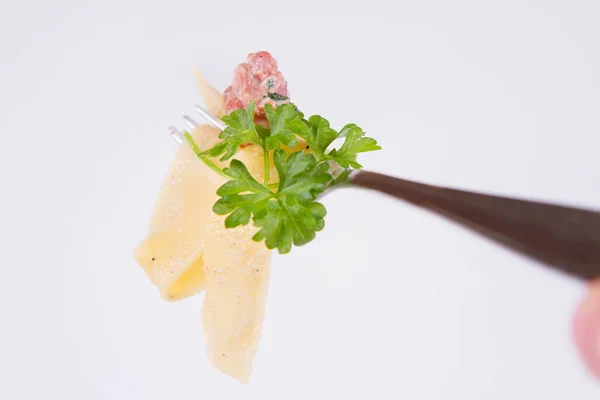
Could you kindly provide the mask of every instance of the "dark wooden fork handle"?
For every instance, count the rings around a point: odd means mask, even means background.
[[[350,180],[351,184],[385,193],[442,215],[516,251],[568,274],[585,279],[600,277],[600,213],[592,211],[556,205],[464,191],[422,184],[367,171],[358,171]]]

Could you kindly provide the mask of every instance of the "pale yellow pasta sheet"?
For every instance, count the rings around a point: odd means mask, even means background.
[[[212,213],[212,206],[217,199],[216,190],[226,181],[197,158],[187,144],[182,144],[178,150],[160,190],[151,219],[148,235],[135,250],[135,258],[146,272],[165,300],[174,301],[196,294],[205,289],[206,293],[202,314],[204,337],[210,361],[219,370],[243,382],[248,381],[259,340],[268,286],[271,254],[262,243],[253,242],[251,238],[257,230],[251,225],[226,230],[223,217]],[[221,117],[224,113],[223,96],[207,83],[199,71],[194,70],[207,108],[213,113]],[[248,146],[241,150],[235,157],[244,163],[257,179],[262,179],[263,161],[261,150],[255,146]],[[201,125],[191,133],[197,144],[204,149],[213,145],[218,139],[218,131],[206,125]]]

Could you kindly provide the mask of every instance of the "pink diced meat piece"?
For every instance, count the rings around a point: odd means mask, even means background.
[[[233,92],[233,90],[232,86],[230,86],[225,90],[224,95],[226,112],[229,113],[233,110],[246,108],[245,107],[241,100],[237,98]]]
[[[276,107],[281,104],[289,103],[289,96],[287,88],[287,82],[278,68],[276,60],[267,51],[260,51],[260,52],[248,54],[247,62],[239,65],[235,70],[232,85],[227,88],[224,93],[226,112],[229,113],[234,110],[246,108],[250,101],[255,100],[257,105],[255,112],[257,117],[264,116],[264,108],[265,104],[270,104]]]

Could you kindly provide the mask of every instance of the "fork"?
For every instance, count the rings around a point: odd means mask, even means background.
[[[433,212],[481,235],[509,249],[539,262],[544,265],[576,278],[587,280],[600,277],[600,212],[540,202],[467,191],[421,183],[363,170],[356,170],[351,173],[345,186],[364,188],[381,192]],[[201,106],[196,106],[196,111],[212,126],[222,131],[226,126],[220,119]],[[172,126],[168,128],[173,139],[181,144],[184,140],[182,133]],[[182,119],[191,130],[200,125],[185,114]]]

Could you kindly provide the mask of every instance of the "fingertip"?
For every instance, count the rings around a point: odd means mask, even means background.
[[[590,284],[588,292],[579,306],[575,316],[573,333],[575,342],[579,352],[591,373],[598,379],[600,379],[600,279]]]

